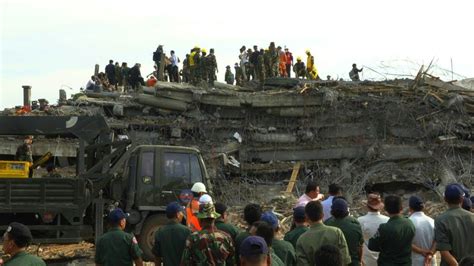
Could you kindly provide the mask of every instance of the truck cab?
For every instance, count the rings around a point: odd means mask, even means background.
[[[195,182],[203,182],[209,190],[210,183],[207,172],[202,158],[198,149],[189,147],[156,145],[141,145],[131,149],[130,156],[124,166],[123,171],[112,182],[112,197],[130,215],[127,220],[131,232],[138,236],[139,243],[143,251],[146,259],[151,260],[153,256],[151,250],[154,243],[154,235],[158,228],[167,222],[164,212],[168,203],[176,201],[185,206],[186,202],[181,196],[183,191],[189,190]]]

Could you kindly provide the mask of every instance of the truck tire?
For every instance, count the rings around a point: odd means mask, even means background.
[[[147,261],[153,261],[154,257],[153,252],[152,254],[152,249],[154,245],[154,237],[156,232],[159,228],[167,223],[167,218],[162,214],[155,214],[147,217],[141,230],[138,243],[143,252],[143,259]]]

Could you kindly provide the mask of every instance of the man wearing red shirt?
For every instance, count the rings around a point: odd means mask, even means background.
[[[287,77],[291,78],[291,68],[293,64],[293,57],[291,52],[289,52],[288,48],[285,47],[286,61],[286,65]]]

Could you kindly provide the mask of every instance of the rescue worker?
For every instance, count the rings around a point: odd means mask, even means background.
[[[117,83],[117,86],[122,86],[122,73],[121,68],[118,61],[117,63],[116,61],[115,66],[115,79]]]
[[[269,47],[270,55],[270,65],[271,63],[270,72],[270,77],[277,77],[279,72],[279,54],[275,46],[275,42],[271,42]]]
[[[126,221],[127,215],[119,208],[117,208],[108,214],[108,221],[111,227],[111,229],[100,238],[97,243],[95,257],[95,261],[96,265],[110,266],[115,265],[133,265],[134,262],[136,266],[143,266],[142,252],[135,237],[128,233],[124,232],[126,225]]]
[[[232,238],[234,242],[236,238],[240,231],[237,227],[227,222],[228,214],[228,210],[227,212],[228,207],[224,204],[219,202],[215,204],[216,212],[220,214],[220,216],[215,222],[217,229],[221,230],[227,233],[232,237]]]
[[[27,253],[26,250],[32,240],[32,235],[29,229],[24,225],[20,223],[14,222],[10,223],[3,235],[3,242],[2,246],[5,253],[12,257],[1,265],[8,266],[41,266],[46,265],[44,261],[40,258],[36,256]]]
[[[356,64],[354,64],[356,63],[352,64],[352,68],[350,72],[349,73],[350,79],[353,81],[360,81],[359,75],[358,73],[363,71],[363,68],[359,69],[358,69]]]
[[[209,202],[200,206],[200,210],[197,216],[202,227],[201,231],[192,233],[186,240],[186,246],[181,261],[181,265],[226,265],[226,261],[232,258],[236,252],[231,237],[226,233],[217,229],[215,225],[215,220],[221,216],[215,211],[215,208],[213,204]]]
[[[287,77],[291,78],[291,68],[293,65],[293,56],[292,54],[287,47],[285,47],[285,51],[287,62],[286,60],[286,65]]]
[[[33,136],[26,136],[22,145],[21,145],[17,148],[15,160],[20,161],[24,161],[28,162],[33,163],[32,150],[32,146]]]
[[[200,80],[202,80],[205,82],[207,82],[208,75],[207,72],[207,50],[204,48],[202,48],[201,51],[201,55],[198,66],[198,69]]]
[[[312,55],[311,54],[310,50],[306,50],[307,57],[306,70],[307,78],[313,80],[318,80],[319,78],[317,69],[314,63],[314,56]]]
[[[256,73],[258,78],[259,84],[260,89],[263,89],[266,73],[265,62],[265,57],[264,55],[265,53],[263,49],[260,49],[259,54],[257,58],[257,64],[255,68]]]
[[[271,54],[269,49],[265,49],[264,52],[264,59],[265,77],[271,77]]]
[[[234,67],[235,71],[235,75],[236,83],[237,86],[242,86],[244,78],[243,74],[243,70],[242,69],[238,64],[239,63],[235,63]]]
[[[218,68],[216,59],[213,47],[212,49],[211,47],[210,52],[206,59],[207,77],[208,82],[211,87],[215,86],[214,85],[214,81],[216,80],[216,70],[218,74]]]
[[[170,266],[179,265],[185,246],[186,240],[191,233],[191,230],[185,226],[181,224],[184,216],[184,208],[177,202],[172,202],[166,206],[166,215],[168,219],[168,223],[162,227],[159,228],[155,235],[155,242],[152,251],[155,257],[154,261],[156,265]]]
[[[279,57],[279,76],[282,77],[287,77],[286,65],[287,59],[286,54],[282,49],[280,46],[277,49]]]
[[[252,77],[252,81],[253,80],[257,79],[257,70],[256,70],[258,62],[258,57],[260,54],[257,45],[253,45],[254,51],[250,54],[249,59],[249,71]]]
[[[201,196],[207,193],[206,188],[204,184],[200,182],[195,182],[192,187],[191,190],[193,194],[193,199],[187,204],[186,209],[186,221],[187,225],[191,230],[193,232],[200,231],[201,229],[198,218],[197,219],[196,215],[199,211],[199,200]]]
[[[163,51],[163,45],[159,45],[156,50],[153,54],[153,60],[155,63],[157,67],[158,72],[159,71],[161,62],[161,58],[164,52]]]
[[[250,58],[252,55],[252,50],[249,48],[247,51],[247,62],[245,64],[246,77],[246,81],[250,81],[251,76],[253,76],[253,67],[251,67]]]
[[[188,83],[190,82],[190,77],[189,62],[190,54],[186,54],[185,59],[183,60],[182,77],[182,81]]]
[[[195,46],[191,51],[188,62],[189,66],[190,75],[190,79],[189,79],[191,84],[196,84],[197,82],[198,71],[197,69],[199,61],[198,62],[199,58],[200,48],[197,46]]]
[[[275,253],[287,266],[296,265],[296,256],[295,249],[290,242],[273,238],[271,245],[272,248]],[[266,222],[272,227],[275,237],[278,233],[280,228],[279,221],[275,214],[271,210],[263,213],[260,220]]]
[[[231,68],[228,64],[226,67],[225,78],[225,82],[228,84],[233,85],[234,81],[234,74],[230,71]]]
[[[304,62],[302,62],[302,58],[298,56],[297,59],[297,61],[293,67],[293,70],[295,73],[296,78],[300,78],[304,79],[306,75],[306,68]]]
[[[128,83],[129,75],[130,68],[128,67],[126,62],[122,62],[121,71],[122,81],[122,85],[124,86],[124,90],[125,92],[128,86],[130,84]]]

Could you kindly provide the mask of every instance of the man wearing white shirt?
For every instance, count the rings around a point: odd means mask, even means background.
[[[301,206],[305,207],[308,202],[313,201],[319,201],[324,199],[324,195],[319,193],[320,189],[319,184],[314,181],[310,181],[307,185],[306,187],[305,194],[302,195],[298,200],[295,206],[293,207],[296,208]]]
[[[334,183],[329,185],[329,189],[328,194],[329,192],[329,197],[323,201],[322,202],[323,209],[324,213],[324,216],[323,221],[325,221],[332,217],[331,212],[332,200],[333,202],[334,197],[341,196],[342,196],[342,187]]]
[[[364,239],[363,250],[363,258],[362,256],[363,265],[368,266],[378,266],[377,261],[379,252],[375,252],[368,249],[368,245],[369,239],[373,237],[377,231],[380,224],[386,223],[389,219],[389,217],[380,214],[380,210],[383,209],[384,205],[381,198],[379,194],[372,193],[368,195],[367,203],[368,213],[365,215],[358,218],[358,220],[362,228],[363,235]]]
[[[426,215],[425,215],[423,211],[424,207],[424,203],[420,197],[416,196],[411,196],[409,200],[409,209],[411,214],[409,218],[413,223],[416,229],[415,236],[412,243],[412,266],[422,266],[426,265],[425,260],[429,265],[436,266],[436,259],[434,255],[435,251],[434,242],[434,220]]]

